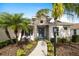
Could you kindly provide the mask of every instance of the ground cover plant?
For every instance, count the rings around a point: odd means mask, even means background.
[[[47,55],[50,56],[54,56],[54,48],[52,44],[49,40],[45,41],[47,42]]]

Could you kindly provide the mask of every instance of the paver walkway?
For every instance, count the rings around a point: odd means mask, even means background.
[[[29,55],[30,56],[46,56],[47,54],[47,45],[45,41],[41,40],[42,41],[38,41],[38,43],[36,47]]]

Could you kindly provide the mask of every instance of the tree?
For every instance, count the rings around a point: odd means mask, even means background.
[[[23,22],[22,21],[23,14],[13,14],[12,16],[12,20],[11,27],[14,31],[16,38],[17,40],[18,36],[18,30],[22,27],[19,25]]]
[[[64,9],[63,4],[61,3],[53,3],[55,4],[51,4],[53,5],[52,12],[52,17],[53,17],[55,21],[55,25],[57,25],[56,21],[57,21],[57,19],[61,17],[63,15]],[[54,32],[54,56],[56,56],[56,39],[57,41],[56,34],[58,33]],[[54,28],[55,30],[57,26]]]
[[[52,17],[55,19],[53,20],[57,20],[58,17],[59,19],[62,15],[64,11],[64,7],[62,3],[53,3],[55,4],[51,4],[53,5],[52,12]]]
[[[63,5],[65,8],[64,9],[67,13],[71,13],[72,15],[73,11],[79,18],[79,4],[77,3],[63,3]]]
[[[23,14],[22,13],[20,14],[14,14],[12,17],[12,21],[11,28],[14,29],[14,32],[16,36],[16,40],[18,37],[18,31],[20,30],[27,31],[28,27],[29,22],[30,23],[29,19],[25,18],[23,18]]]
[[[19,30],[28,31],[28,26],[29,28],[28,24],[29,26],[30,20],[28,18],[24,18],[22,13],[20,14],[10,14],[5,12],[1,14],[0,17],[0,26],[4,28],[7,35],[9,39],[11,39],[8,29],[9,28],[11,28],[13,31],[14,29],[14,32],[17,40],[18,36],[18,32]]]
[[[49,9],[40,9],[36,14],[36,16],[40,18],[41,16],[45,16],[49,14]]]
[[[21,24],[20,25],[20,26],[22,30],[22,34],[24,32],[25,35],[27,31],[27,33],[28,33],[30,29],[29,23],[30,25],[30,19],[24,18],[23,19],[23,20]]]
[[[3,12],[5,13],[0,14],[0,27],[5,29],[5,32],[7,36],[11,41],[12,44],[13,42],[9,33],[8,29],[11,24],[11,17],[10,19],[11,15],[9,13]]]

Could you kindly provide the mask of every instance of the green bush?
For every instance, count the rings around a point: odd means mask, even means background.
[[[72,35],[72,37],[71,41],[74,42],[79,42],[79,35]]]
[[[9,42],[7,40],[5,41],[0,42],[0,48],[1,48],[8,45]]]
[[[4,41],[0,41],[0,48],[2,48],[12,43],[11,42],[10,40],[6,40]],[[16,39],[12,39],[14,43],[16,43]]]
[[[55,38],[51,38],[50,40],[53,44]]]
[[[37,37],[36,36],[35,41],[38,41],[39,39],[39,37]]]
[[[51,46],[53,45],[50,43],[48,43],[49,48]]]
[[[48,47],[48,51],[52,51],[53,50],[52,47]]]
[[[52,43],[50,41],[46,41],[47,43],[47,49],[48,51],[47,55],[49,56],[53,56],[53,48],[54,50]]]
[[[58,38],[57,41],[59,43],[66,43],[67,41],[67,39],[65,38]]]
[[[49,43],[52,43],[48,40],[46,40],[47,45],[49,45]]]
[[[47,55],[49,56],[53,56],[53,53],[49,52],[48,53]]]
[[[16,53],[17,56],[25,56],[26,53],[25,52],[23,49],[18,49]]]
[[[32,44],[28,44],[26,47],[27,49],[31,49],[33,45]]]

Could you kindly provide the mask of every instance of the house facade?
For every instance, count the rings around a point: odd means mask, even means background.
[[[79,23],[74,23],[71,27],[71,36],[74,35],[79,35]]]
[[[31,39],[34,40],[35,38],[44,39],[49,39],[54,38],[54,29],[56,26],[57,30],[57,37],[61,38],[66,37],[70,37],[70,26],[71,24],[70,23],[62,22],[59,21],[55,22],[56,21],[51,22],[52,18],[47,16],[41,16],[41,18],[34,17],[33,16],[32,21],[30,25],[33,27],[33,31],[31,35]],[[57,26],[56,24],[57,22]]]

